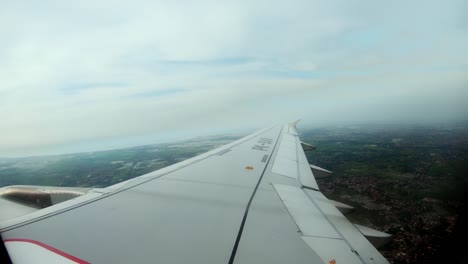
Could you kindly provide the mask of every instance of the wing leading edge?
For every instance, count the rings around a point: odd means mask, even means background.
[[[151,263],[155,261],[163,263],[286,263],[329,263],[332,259],[339,263],[387,263],[383,257],[320,191],[306,158],[294,123],[265,129],[220,148],[171,166],[104,189],[94,189],[79,197],[0,223],[0,231],[13,262],[26,263],[24,256],[34,257],[35,263],[46,262],[54,257],[70,260],[74,263]]]

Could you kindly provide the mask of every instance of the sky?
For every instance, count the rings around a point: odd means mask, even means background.
[[[383,122],[394,123],[432,123],[465,121],[468,108],[468,2],[455,0],[435,1],[316,0],[296,1],[207,1],[203,0],[191,1],[6,1],[0,1],[0,157],[8,157],[66,153],[116,148],[212,134],[252,132],[257,129],[301,118],[304,125],[312,125]]]

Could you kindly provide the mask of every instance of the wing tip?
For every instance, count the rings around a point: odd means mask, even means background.
[[[301,120],[302,119],[298,119],[294,121],[289,123],[289,125],[294,126],[295,127]]]

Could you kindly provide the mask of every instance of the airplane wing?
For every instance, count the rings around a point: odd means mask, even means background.
[[[326,177],[330,172],[316,166],[310,166],[304,152],[315,147],[301,142],[295,127],[295,122],[262,130],[217,149],[151,173],[103,189],[55,188],[26,186],[6,187],[0,194],[0,233],[11,260],[16,263],[236,263],[388,263],[365,236],[381,239],[387,234],[351,224],[343,214],[349,207],[329,200],[321,193],[314,177]]]

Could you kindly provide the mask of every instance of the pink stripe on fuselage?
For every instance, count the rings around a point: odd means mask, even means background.
[[[14,238],[12,239],[8,239],[4,240],[5,243],[10,242],[20,242],[31,243],[39,246],[57,254],[77,263],[82,264],[91,264],[88,262],[83,260],[69,254],[53,247],[38,241],[30,239]]]

